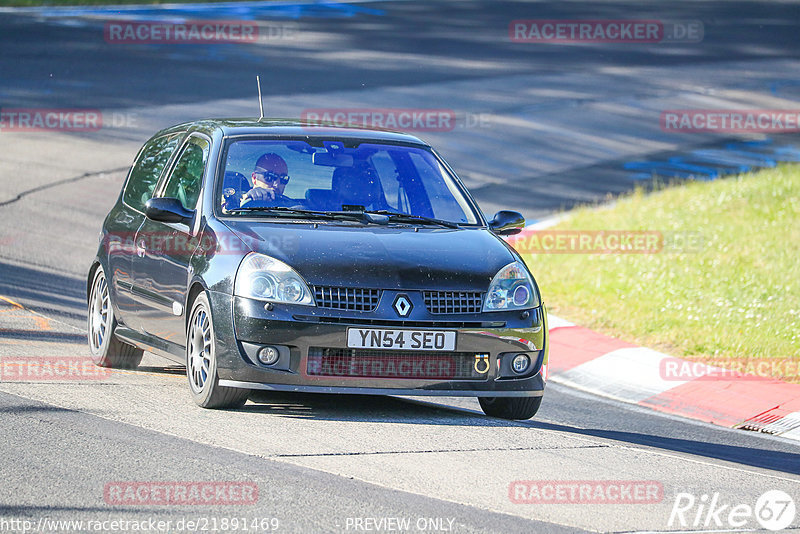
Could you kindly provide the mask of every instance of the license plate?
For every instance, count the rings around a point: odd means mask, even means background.
[[[384,329],[371,329],[349,328],[347,332],[347,348],[431,351],[454,351],[456,344],[456,331],[408,330]]]

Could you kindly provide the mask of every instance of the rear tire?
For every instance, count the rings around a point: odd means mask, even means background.
[[[537,412],[542,402],[542,396],[536,397],[479,397],[479,402],[484,413],[489,416],[513,420],[523,420],[532,418]]]
[[[223,387],[219,385],[215,348],[214,327],[209,303],[205,293],[200,293],[195,300],[187,327],[186,358],[186,368],[190,391],[195,403],[204,408],[216,409],[237,408],[245,404],[251,391],[247,389]]]
[[[117,339],[114,333],[118,325],[111,302],[108,283],[102,267],[98,267],[91,287],[88,305],[88,316],[87,323],[89,348],[93,362],[98,366],[123,369],[135,369],[140,363],[143,356],[143,350]]]

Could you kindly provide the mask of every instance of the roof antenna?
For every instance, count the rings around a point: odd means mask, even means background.
[[[261,121],[264,117],[263,102],[260,82],[260,78],[257,74],[258,97],[259,101],[260,114],[259,121]]]

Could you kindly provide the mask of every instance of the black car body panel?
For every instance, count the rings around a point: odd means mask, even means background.
[[[475,215],[473,222],[454,229],[434,225],[372,224],[357,221],[285,219],[221,213],[217,197],[221,188],[226,142],[232,139],[309,139],[319,136],[349,143],[374,142],[430,149],[425,143],[410,135],[372,130],[323,127],[285,120],[225,120],[191,122],[159,132],[144,147],[166,138],[176,145],[158,174],[152,195],[159,197],[180,155],[193,142],[207,146],[201,188],[192,216],[181,222],[159,222],[146,216],[137,196],[130,206],[125,199],[130,173],[119,199],[104,221],[98,252],[89,274],[89,285],[98,266],[109,274],[112,305],[118,322],[117,338],[184,364],[186,360],[187,317],[197,294],[206,293],[213,318],[220,385],[253,389],[384,394],[503,396],[541,396],[545,385],[548,352],[546,311],[537,296],[537,305],[526,310],[486,311],[473,300],[483,301],[495,274],[521,257],[490,229],[474,201],[454,174],[453,181]],[[290,265],[317,296],[356,289],[373,291],[377,303],[370,309],[352,309],[271,302],[235,295],[236,274],[246,255],[260,253]],[[420,351],[412,364],[401,360],[408,353],[348,348],[349,328],[455,332],[455,347],[449,351]],[[459,376],[373,376],[362,358],[397,358],[398,364],[419,366],[421,361],[436,361],[450,372],[458,367]],[[474,308],[456,313],[435,313],[427,299],[471,295]],[[259,363],[256,352],[265,345],[275,346],[280,353],[279,361],[269,366]],[[318,372],[318,365],[326,360],[349,364],[347,376]],[[510,359],[521,353],[530,356],[531,366],[523,374],[514,374]],[[175,247],[153,246],[152,235],[186,245]],[[394,305],[401,296],[411,305],[407,314],[400,315]]]
[[[403,228],[384,226],[353,227],[319,225],[316,229],[307,224],[274,224],[267,226],[259,220],[230,221],[225,221],[235,234],[239,236],[256,252],[267,254],[293,265],[309,284],[346,287],[357,285],[365,287],[419,289],[435,287],[442,289],[459,290],[487,286],[499,269],[516,259],[495,236],[486,230],[477,228],[460,230],[441,228],[420,228],[417,232]],[[431,262],[432,250],[436,253],[437,262]]]

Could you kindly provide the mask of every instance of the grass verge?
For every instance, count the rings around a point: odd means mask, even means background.
[[[665,238],[664,250],[651,254],[613,253],[523,254],[541,287],[544,300],[554,314],[609,335],[689,359],[717,364],[726,360],[764,360],[794,362],[778,368],[795,370],[777,377],[800,383],[796,362],[800,361],[800,166],[783,165],[773,169],[709,182],[694,182],[646,194],[640,190],[604,208],[580,208],[551,230],[560,231],[636,230],[661,232]],[[699,238],[694,249],[681,249],[680,236]]]

